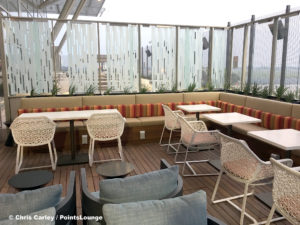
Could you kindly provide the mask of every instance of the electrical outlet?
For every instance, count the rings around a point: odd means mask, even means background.
[[[145,131],[140,131],[140,138],[141,140],[145,139]]]
[[[88,144],[88,135],[82,135],[82,144]]]

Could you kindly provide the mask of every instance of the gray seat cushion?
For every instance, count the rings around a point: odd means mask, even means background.
[[[126,178],[110,179],[100,181],[100,199],[108,202],[115,203],[119,203],[136,201],[151,200],[155,200],[164,198],[176,190],[177,186],[178,172],[178,166],[172,166],[172,167],[139,175],[134,176]]]
[[[45,209],[29,214],[20,214],[24,217],[20,217],[20,215],[12,216],[10,216],[10,218],[6,220],[2,220],[0,221],[0,225],[29,225],[27,224],[34,225],[54,225],[55,223],[55,216],[56,212],[54,207],[49,208]]]
[[[105,204],[103,208],[104,219],[105,219],[107,225],[130,225],[134,224],[153,225],[181,225],[185,224],[192,225],[207,225],[206,204],[206,193],[203,191],[199,191],[192,194],[170,199],[160,200],[151,200],[139,202],[126,203],[118,204]]]
[[[62,185],[54,185],[30,191],[23,191],[16,194],[0,194],[0,219],[7,219],[9,215],[26,215],[40,210],[45,209],[52,207],[55,207],[60,200],[62,189]]]

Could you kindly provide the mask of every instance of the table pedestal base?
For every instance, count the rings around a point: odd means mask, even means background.
[[[73,160],[71,156],[72,155],[62,155],[58,157],[57,165],[60,166],[68,165],[81,164],[88,163],[89,161],[88,154],[86,153],[80,153],[82,154],[77,154],[75,158]]]

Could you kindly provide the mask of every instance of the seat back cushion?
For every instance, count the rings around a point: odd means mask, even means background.
[[[10,217],[10,219],[6,220],[2,220],[0,221],[0,225],[29,225],[27,224],[34,225],[54,225],[55,223],[55,216],[56,212],[54,207],[49,208],[45,209],[35,212],[34,212],[28,215],[29,214],[22,214],[22,216],[27,216],[23,218],[19,218],[13,217],[15,218]]]
[[[99,185],[100,187],[100,199],[112,203],[120,203],[136,201],[151,200],[163,199],[176,190],[177,186],[178,172],[178,166],[172,166],[172,167],[139,175],[133,176],[127,178],[109,179],[100,181]]]
[[[59,203],[61,195],[62,189],[62,185],[54,185],[30,191],[23,191],[16,194],[0,194],[0,219],[7,219],[9,215],[26,215],[46,208],[55,207]]]
[[[82,105],[85,106],[90,106],[99,105],[103,106],[108,105],[118,105],[122,104],[126,105],[135,104],[135,95],[106,95],[102,96],[83,96],[82,99]]]
[[[296,119],[300,119],[300,104],[292,104],[292,110],[291,117],[298,118]]]
[[[237,94],[230,93],[226,93],[222,92],[220,94],[220,101],[221,101],[237,105],[244,106],[245,106],[246,98],[246,96]]]
[[[248,96],[246,100],[246,105],[244,106],[251,108],[263,111],[263,112],[267,112],[284,116],[290,116],[292,111],[292,104],[273,100],[258,98],[254,97],[250,97]]]
[[[103,208],[104,219],[105,219],[107,225],[130,225],[134,224],[153,225],[181,225],[185,224],[192,225],[207,225],[206,204],[206,193],[203,191],[198,191],[198,192],[180,197],[162,200],[155,200],[118,204],[105,204]]]
[[[161,94],[137,94],[136,97],[136,104],[145,104],[160,103],[179,102],[183,102],[183,93],[163,93]]]
[[[190,102],[208,101],[215,101],[219,100],[220,92],[190,92],[188,93],[183,93],[183,100],[185,103]]]
[[[21,108],[24,109],[44,108],[67,108],[82,107],[82,97],[80,96],[70,96],[68,97],[42,97],[22,98],[21,101]]]

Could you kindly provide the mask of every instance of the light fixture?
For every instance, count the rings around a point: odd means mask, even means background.
[[[284,38],[285,34],[285,26],[283,24],[282,20],[278,20],[278,29],[277,40],[280,40]],[[270,24],[269,23],[269,28],[273,36],[273,31],[274,23]]]

